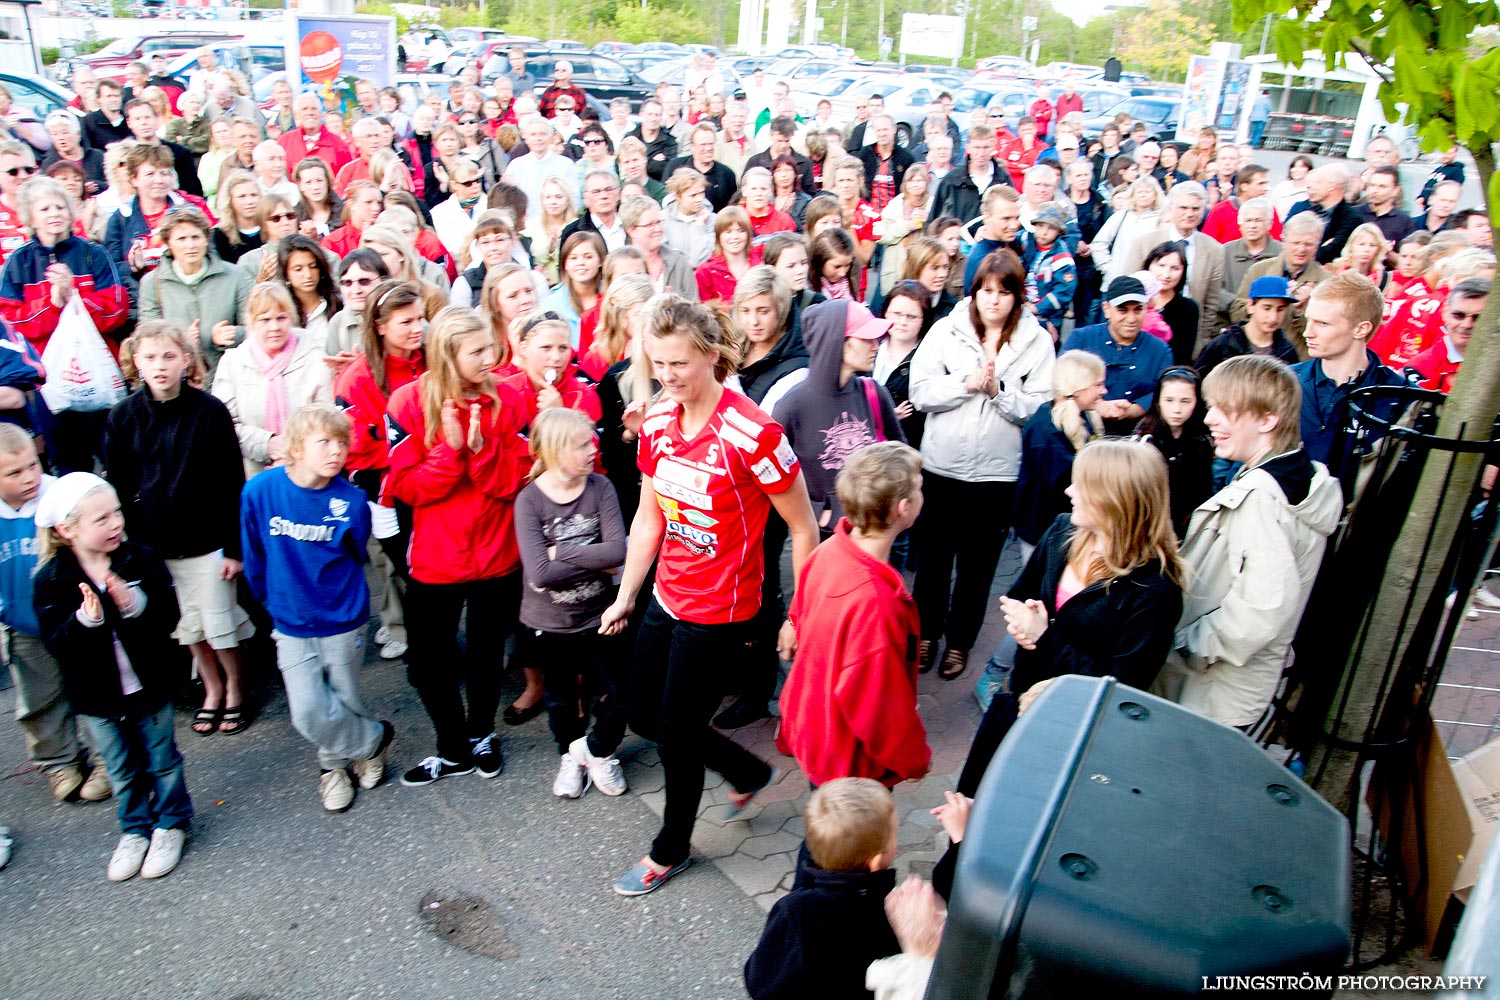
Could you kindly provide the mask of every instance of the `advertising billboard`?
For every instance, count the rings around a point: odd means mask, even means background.
[[[378,88],[395,84],[397,40],[395,18],[381,16],[326,14],[296,14],[288,13],[289,35],[287,43],[287,61],[288,75],[296,91],[314,91],[323,99],[325,108],[347,110],[354,103],[353,90],[355,80],[367,79]]]

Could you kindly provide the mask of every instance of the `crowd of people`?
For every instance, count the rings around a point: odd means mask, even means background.
[[[122,836],[107,868],[110,880],[164,876],[178,864],[193,813],[171,707],[184,690],[200,691],[184,736],[225,739],[251,726],[252,636],[270,631],[295,730],[316,748],[319,802],[336,813],[385,780],[394,728],[365,709],[358,690],[369,617],[381,658],[402,661],[433,728],[433,752],[401,773],[407,787],[504,770],[501,728],[546,715],[558,751],[557,797],[627,791],[617,752],[629,729],[660,745],[667,796],[659,835],[613,887],[624,896],[649,893],[686,868],[707,769],[724,776],[737,815],[776,774],[725,731],[779,713],[778,741],[815,788],[795,891],[778,905],[746,976],[754,997],[847,993],[851,975],[892,986],[908,974],[876,959],[930,960],[939,897],[921,885],[894,890],[892,786],[925,775],[931,760],[915,696],[918,674],[965,675],[1003,548],[1014,532],[1026,566],[1000,607],[1008,627],[978,686],[986,712],[957,788],[934,807],[958,852],[978,779],[1019,714],[1060,674],[1111,675],[1246,731],[1264,719],[1366,440],[1352,432],[1348,394],[1368,385],[1451,388],[1495,274],[1488,215],[1460,209],[1461,167],[1447,154],[1407,214],[1394,144],[1373,139],[1363,171],[1298,157],[1282,179],[1209,129],[1184,149],[1123,120],[1086,140],[1076,109],[1033,108],[1012,131],[998,106],[959,122],[942,94],[908,150],[876,97],[858,101],[853,122],[799,118],[785,82],[729,94],[661,88],[637,110],[616,102],[602,121],[561,61],[550,84],[530,79],[522,52],[488,89],[474,65],[416,107],[362,80],[347,115],[278,83],[269,112],[206,51],[189,81],[134,63],[124,84],[75,76],[80,106],[0,142],[0,612],[30,755],[59,801],[117,800]],[[117,360],[131,393],[109,411],[50,413],[39,397],[48,342],[76,299]],[[521,694],[501,711],[505,669],[525,678]]]

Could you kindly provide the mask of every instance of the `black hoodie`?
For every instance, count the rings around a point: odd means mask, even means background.
[[[803,317],[803,333],[809,357],[807,379],[789,391],[776,406],[773,416],[781,424],[801,463],[810,496],[825,534],[832,531],[842,513],[835,494],[835,479],[848,457],[864,447],[881,440],[906,440],[887,389],[867,376],[856,375],[840,386],[848,302],[834,299],[808,308]],[[826,519],[822,512],[825,508],[833,512]],[[879,409],[872,413],[872,396]]]
[[[756,1000],[815,998],[819,1000],[852,1000],[871,996],[865,985],[865,973],[872,962],[901,952],[884,910],[885,898],[895,886],[895,870],[835,872],[808,866],[805,885],[796,888],[773,906],[759,943],[744,967],[747,992]]]
[[[758,405],[762,405],[771,389],[786,375],[808,366],[808,351],[804,344],[800,323],[793,323],[789,317],[788,328],[764,357],[742,367],[738,373],[742,392]]]

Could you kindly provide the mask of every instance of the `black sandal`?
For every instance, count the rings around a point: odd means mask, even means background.
[[[507,707],[502,714],[503,721],[510,726],[517,726],[522,725],[541,714],[545,711],[545,703],[540,699],[529,708],[518,708],[514,703]]]
[[[223,709],[214,709],[200,708],[195,713],[190,727],[192,732],[199,737],[209,736],[218,731],[220,721],[223,714]],[[208,729],[198,729],[202,725],[208,725]]]
[[[222,715],[218,731],[228,736],[238,734],[248,728],[249,723],[243,706],[237,706],[233,708],[226,708],[222,711]]]

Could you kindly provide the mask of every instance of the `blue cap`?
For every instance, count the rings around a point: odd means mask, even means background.
[[[1259,299],[1281,299],[1289,302],[1296,301],[1296,297],[1291,293],[1290,284],[1286,278],[1281,276],[1267,275],[1255,279],[1251,284],[1248,295],[1249,301],[1253,302]]]

